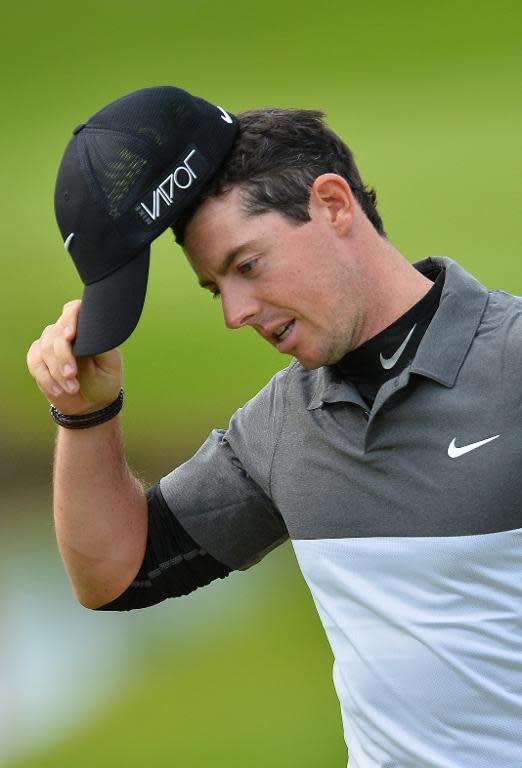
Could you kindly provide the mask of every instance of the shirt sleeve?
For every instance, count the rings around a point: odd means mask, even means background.
[[[127,611],[151,606],[169,598],[186,595],[218,578],[224,578],[231,572],[230,568],[221,564],[199,546],[180,525],[163,499],[158,483],[146,490],[148,513],[148,526],[147,545],[142,564],[136,577],[126,590],[113,601],[96,609],[102,611]]]
[[[195,455],[160,481],[161,493],[172,512],[192,538],[217,560],[232,569],[246,569],[288,538],[286,526],[271,497],[270,478],[273,459],[284,416],[285,370],[274,377],[260,393],[234,414],[227,430],[215,429]]]

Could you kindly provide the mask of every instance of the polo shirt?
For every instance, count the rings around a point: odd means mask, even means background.
[[[490,292],[452,260],[432,257],[414,265],[421,273],[446,270],[440,305],[407,368],[381,386],[371,409],[334,365],[308,371],[295,360],[232,417],[227,430],[214,430],[197,454],[159,482],[166,503],[189,534],[216,559],[234,569],[246,569],[290,536],[300,568],[312,595],[334,655],[333,681],[339,698],[351,768],[521,768],[522,751],[522,299],[499,291]]]

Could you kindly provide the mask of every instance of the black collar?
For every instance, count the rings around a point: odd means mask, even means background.
[[[431,289],[410,309],[385,329],[348,354],[336,364],[342,375],[361,389],[369,386],[376,391],[385,381],[398,375],[413,358],[424,335],[439,306],[445,278],[445,270],[440,268]]]
[[[415,268],[427,276],[444,268],[446,275],[439,306],[418,347],[409,371],[430,378],[447,387],[453,386],[479,325],[488,300],[488,290],[455,262],[445,257],[432,257],[414,264]],[[339,372],[338,367],[335,365],[322,367],[312,372],[316,379],[314,393],[308,405],[309,410],[321,407],[326,403],[341,402],[352,402],[364,405],[360,395],[354,385],[346,381]]]

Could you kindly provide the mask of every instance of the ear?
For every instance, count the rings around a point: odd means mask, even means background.
[[[310,194],[310,215],[318,215],[326,219],[326,221],[336,232],[340,236],[348,234],[352,228],[355,202],[350,188],[345,179],[335,173],[326,173],[317,177],[312,186]]]

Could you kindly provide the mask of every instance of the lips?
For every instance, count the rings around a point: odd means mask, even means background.
[[[295,331],[296,325],[296,320],[293,319],[277,327],[272,335],[272,343],[275,345],[279,352],[290,354],[295,350],[296,344],[296,335]],[[279,332],[279,337],[276,333]]]
[[[296,320],[293,319],[279,326],[273,333],[277,340],[279,342],[283,341],[290,332]]]

